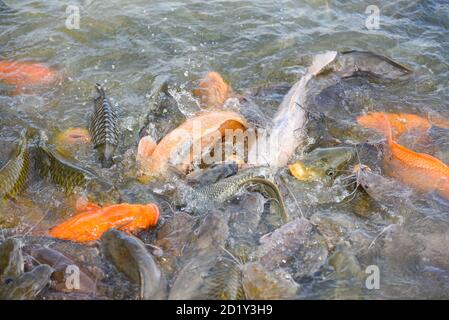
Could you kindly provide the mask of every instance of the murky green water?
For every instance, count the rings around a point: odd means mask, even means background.
[[[293,84],[305,71],[314,54],[327,50],[366,50],[385,55],[414,69],[415,75],[412,80],[400,83],[373,83],[363,80],[351,79],[323,91],[311,105],[332,120],[332,127],[343,142],[360,142],[365,138],[382,141],[380,136],[357,137],[349,133],[357,115],[370,111],[406,112],[422,114],[434,110],[449,119],[447,108],[449,73],[449,4],[442,0],[430,1],[386,1],[376,2],[380,9],[380,29],[368,30],[365,25],[367,1],[305,0],[209,1],[71,1],[80,8],[80,30],[69,30],[66,26],[66,3],[59,1],[11,1],[6,1],[15,10],[11,13],[0,13],[0,59],[41,61],[63,72],[64,82],[35,94],[0,95],[0,159],[5,162],[20,128],[27,127],[46,131],[49,136],[70,127],[86,127],[93,108],[93,86],[95,82],[103,83],[112,102],[118,105],[121,122],[121,141],[117,166],[112,170],[100,169],[94,152],[78,155],[77,160],[114,182],[127,196],[129,201],[145,202],[158,200],[148,187],[139,185],[130,172],[140,130],[148,113],[157,114],[165,132],[175,127],[183,120],[178,110],[161,110],[155,104],[154,93],[165,80],[176,90],[188,92],[205,72],[215,70],[223,74],[237,92],[243,93],[263,85],[285,83]],[[290,185],[307,217],[331,217],[343,240],[349,243],[363,270],[370,265],[378,265],[380,272],[380,290],[367,290],[364,278],[338,276],[326,267],[301,284],[300,298],[449,298],[448,203],[433,196],[413,195],[414,208],[390,203],[376,203],[361,193],[350,201],[341,199],[323,186],[302,185],[292,180]],[[22,227],[38,224],[38,229],[45,229],[73,213],[64,195],[53,186],[31,178],[21,200],[12,205],[13,214]],[[431,134],[433,142],[430,152],[449,164],[449,143],[447,130],[433,128]],[[261,109],[272,115],[286,91],[269,91],[256,99]],[[300,215],[291,197],[287,194],[287,202],[293,216]],[[366,163],[377,161],[364,154]],[[403,220],[402,225],[389,226]]]

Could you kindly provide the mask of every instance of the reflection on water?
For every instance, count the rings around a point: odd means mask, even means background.
[[[185,112],[194,109],[189,92],[201,76],[212,69],[221,72],[237,92],[251,94],[255,103],[268,115],[272,115],[290,86],[304,73],[314,54],[326,50],[341,51],[355,49],[383,54],[415,70],[411,81],[385,82],[357,78],[349,79],[316,91],[309,101],[312,115],[324,115],[327,120],[317,131],[312,120],[310,129],[311,147],[326,146],[329,140],[317,138],[320,130],[325,130],[344,144],[382,141],[382,136],[356,128],[355,116],[371,111],[401,112],[427,115],[431,110],[449,119],[446,106],[449,93],[449,40],[447,36],[449,7],[444,0],[402,1],[380,1],[380,29],[367,30],[364,23],[367,17],[365,1],[288,0],[226,1],[213,0],[155,1],[132,0],[120,1],[71,1],[80,9],[80,29],[67,29],[66,4],[59,1],[22,1],[8,0],[11,10],[5,10],[0,4],[0,58],[43,62],[63,72],[64,82],[20,95],[12,95],[12,88],[0,82],[0,163],[5,163],[21,128],[28,127],[34,133],[44,129],[49,137],[72,127],[86,127],[93,108],[94,83],[99,82],[104,86],[121,119],[119,149],[115,167],[111,170],[101,168],[93,151],[74,153],[76,160],[116,185],[128,202],[159,202],[159,197],[134,180],[134,155],[140,130],[149,118],[158,139],[182,122]],[[405,204],[396,205],[394,197],[386,197],[384,201],[376,201],[359,191],[353,198],[352,189],[344,186],[348,181],[338,180],[331,186],[320,183],[300,183],[290,178],[285,191],[287,205],[294,218],[300,215],[299,208],[315,225],[329,251],[328,261],[312,276],[296,279],[302,285],[297,296],[304,298],[448,298],[449,256],[448,247],[449,203],[437,196],[407,192]],[[73,201],[52,184],[32,176],[20,198],[1,206],[2,227],[18,226],[19,230],[35,225],[37,230],[44,230],[72,214]],[[448,130],[433,127],[429,133],[432,143],[425,151],[449,163]],[[380,266],[380,290],[366,290],[363,272],[368,265]],[[360,148],[358,158],[373,168],[380,167],[378,152]],[[165,83],[177,93],[178,103],[166,103],[159,89]],[[261,228],[260,233],[271,231],[266,217],[261,219],[268,225]],[[164,205],[162,217],[172,215],[169,206]],[[351,267],[342,271],[342,264]],[[143,236],[153,240],[153,234]]]

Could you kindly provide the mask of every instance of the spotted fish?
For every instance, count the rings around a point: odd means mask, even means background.
[[[96,84],[96,88],[99,94],[99,95],[95,100],[95,111],[91,119],[89,130],[91,134],[94,147],[98,150],[100,159],[103,167],[110,167],[112,164],[112,158],[117,147],[119,139],[118,136],[118,118],[116,112],[105,95],[105,91],[100,84]]]

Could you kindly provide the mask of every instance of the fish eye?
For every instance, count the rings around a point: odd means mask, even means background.
[[[330,177],[333,177],[335,174],[335,170],[331,168],[332,169],[328,169],[326,172],[326,175]]]
[[[7,278],[4,280],[4,283],[5,285],[9,285],[13,283],[13,279],[11,278]]]

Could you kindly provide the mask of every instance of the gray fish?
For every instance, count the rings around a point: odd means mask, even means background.
[[[189,208],[195,210],[207,210],[214,205],[221,205],[236,195],[242,187],[250,185],[256,185],[264,187],[262,192],[267,194],[269,198],[274,200],[276,203],[276,207],[279,214],[285,222],[288,221],[288,215],[281,192],[277,186],[273,181],[266,178],[270,173],[264,173],[264,168],[269,172],[269,168],[261,167],[259,168],[252,168],[244,171],[241,174],[229,177],[211,185],[201,187],[186,193],[185,198]]]
[[[227,162],[223,163],[215,164],[210,167],[206,169],[201,169],[194,171],[187,176],[188,182],[194,185],[203,186],[211,184],[233,175],[237,174],[238,169],[238,165],[234,162]]]
[[[0,299],[11,300],[18,300],[31,299],[37,296],[40,292],[49,282],[53,269],[47,265],[40,265],[28,272],[24,273],[24,261],[21,242],[17,239],[13,238],[7,238],[0,246]]]
[[[26,136],[27,130],[22,130],[20,139],[16,148],[12,154],[8,162],[4,166],[0,168],[0,201],[6,197],[14,198],[23,188],[25,184],[28,175],[29,167],[29,157],[27,147],[27,140]]]
[[[292,274],[297,278],[313,275],[325,262],[328,254],[323,238],[314,230],[313,226],[307,219],[301,218],[297,218],[277,229],[270,234],[261,238],[261,244],[257,250],[253,255],[253,260],[259,261],[263,267],[270,271],[280,268],[290,269]]]
[[[22,253],[21,247],[21,243],[19,240],[12,238],[7,238],[0,246],[0,282],[3,283],[6,278],[12,277],[16,277],[24,272],[24,259]]]
[[[289,299],[293,299],[298,295],[299,286],[288,273],[281,269],[273,271],[269,271],[258,262],[252,262],[244,265],[242,272],[242,282],[246,298],[250,300],[270,300]]]
[[[74,291],[82,293],[96,293],[96,282],[78,266],[80,271],[79,276],[79,289],[71,288],[67,288],[66,283],[66,271],[69,266],[77,266],[77,265],[74,261],[58,251],[50,248],[42,247],[36,249],[32,249],[31,252],[32,257],[42,264],[46,264],[52,266],[54,269],[54,273],[52,274],[52,278],[55,282],[54,288],[59,291],[72,292]]]
[[[23,274],[16,278],[9,278],[0,288],[0,299],[11,300],[21,300],[32,299],[36,297],[45,287],[50,281],[51,274],[53,273],[53,269],[47,265],[39,265],[32,270]]]
[[[144,243],[135,237],[114,229],[111,229],[102,236],[101,241],[105,255],[116,267],[120,271],[134,282],[140,285],[140,298],[146,300],[158,300],[165,299],[167,295],[167,283],[165,278],[152,256],[147,250]]]
[[[361,74],[367,74],[379,78],[390,80],[402,79],[412,73],[411,69],[396,62],[388,58],[371,52],[351,50],[339,53],[333,63],[326,68],[323,72],[331,70],[338,73],[342,77],[350,77]]]
[[[100,84],[96,84],[96,88],[99,94],[99,95],[95,100],[95,111],[91,119],[89,130],[91,134],[94,147],[98,150],[101,162],[103,167],[110,167],[112,164],[112,158],[119,142],[118,131],[118,118],[116,112],[105,95],[105,91]]]

